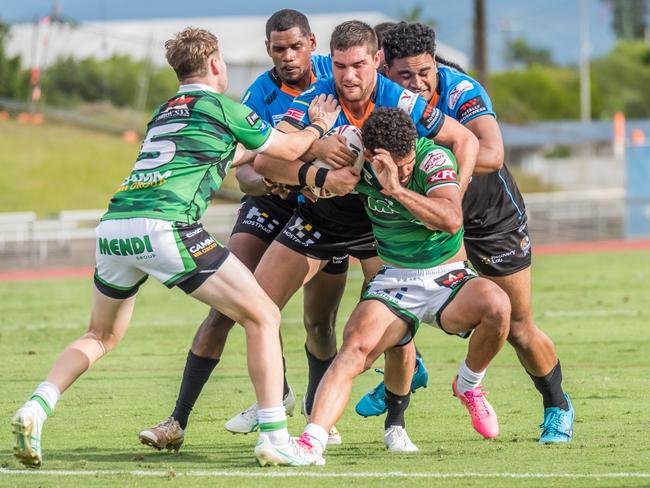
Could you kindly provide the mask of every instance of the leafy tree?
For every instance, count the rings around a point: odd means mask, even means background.
[[[408,22],[419,22],[428,25],[433,28],[435,28],[437,24],[436,20],[430,17],[424,18],[424,5],[420,3],[417,3],[410,8],[401,12],[400,15],[401,19]]]
[[[633,42],[619,42],[612,51],[606,55],[591,62],[592,76],[592,89],[598,92],[597,98],[592,91],[592,104],[598,102],[596,115],[600,118],[610,118],[615,111],[622,111],[630,118],[650,118],[650,62],[650,45],[640,41]]]
[[[649,5],[649,0],[605,0],[611,5],[613,12],[612,27],[616,35],[620,39],[630,40],[637,39],[644,39],[646,35]]]
[[[521,37],[517,37],[516,39],[509,41],[506,48],[508,61],[526,66],[530,66],[534,64],[547,65],[553,65],[554,63],[549,49],[543,48],[538,48],[531,46],[525,38]]]
[[[10,34],[10,26],[0,20],[0,96],[4,97],[25,99],[28,91],[29,75],[27,71],[22,69],[19,56],[8,58],[5,53],[6,43]]]

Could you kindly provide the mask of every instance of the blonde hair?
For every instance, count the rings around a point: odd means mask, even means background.
[[[215,35],[204,29],[189,27],[178,33],[173,39],[166,40],[165,44],[167,61],[174,70],[179,81],[181,81],[191,76],[205,76],[207,73],[207,64],[206,62],[211,55],[219,51],[218,41]]]

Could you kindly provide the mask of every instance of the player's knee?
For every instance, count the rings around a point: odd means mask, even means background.
[[[508,342],[514,345],[523,347],[532,342],[534,338],[539,332],[532,319],[532,317],[527,317],[523,319],[517,318],[513,316],[510,323],[510,328],[508,338]]]
[[[346,367],[356,374],[360,374],[370,368],[373,362],[368,360],[371,349],[359,341],[352,343],[344,344],[338,354],[340,363],[346,365]]]
[[[494,285],[489,292],[484,295],[483,310],[483,318],[482,323],[486,324],[492,332],[500,337],[507,337],[510,329],[510,324],[511,306],[507,294]]]
[[[103,356],[115,347],[121,339],[114,334],[109,332],[90,329],[81,337],[85,340],[88,341],[95,346],[99,352],[99,357]]]
[[[204,329],[219,329],[225,332],[229,331],[233,327],[234,323],[230,318],[225,316],[216,309],[210,309],[208,316],[204,320],[200,326]]]
[[[329,344],[335,336],[335,322],[332,317],[314,318],[305,315],[304,320],[305,328],[310,338],[314,341],[320,344]]]

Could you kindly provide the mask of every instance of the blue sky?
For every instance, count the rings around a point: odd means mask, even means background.
[[[437,24],[436,31],[440,40],[471,55],[472,38],[473,0],[361,0],[296,1],[286,0],[247,0],[243,2],[227,2],[222,0],[182,3],[177,0],[58,0],[63,15],[78,20],[110,20],[148,18],[236,15],[268,15],[281,8],[294,8],[309,13],[340,11],[379,10],[395,18],[400,18],[404,12],[419,4],[424,6],[424,18],[434,19]],[[564,64],[577,62],[579,51],[579,0],[539,0],[534,2],[518,0],[486,0],[488,29],[488,60],[492,69],[502,69],[505,65],[503,57],[505,41],[508,37],[524,36],[532,46],[549,48],[555,60]],[[611,14],[606,3],[601,0],[589,0],[590,6],[589,24],[592,56],[602,55],[612,47],[615,40],[610,27]],[[0,0],[0,19],[6,22],[27,22],[38,16],[46,15],[52,8],[54,0]]]

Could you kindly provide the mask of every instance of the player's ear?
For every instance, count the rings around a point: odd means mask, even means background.
[[[271,57],[271,47],[269,39],[265,40],[265,45],[268,56]]]
[[[377,70],[379,67],[381,60],[381,54],[379,50],[374,54],[373,58],[373,62],[375,70]]]
[[[312,31],[309,35],[308,41],[309,43],[310,51],[315,51],[317,46],[317,43],[315,35]]]

